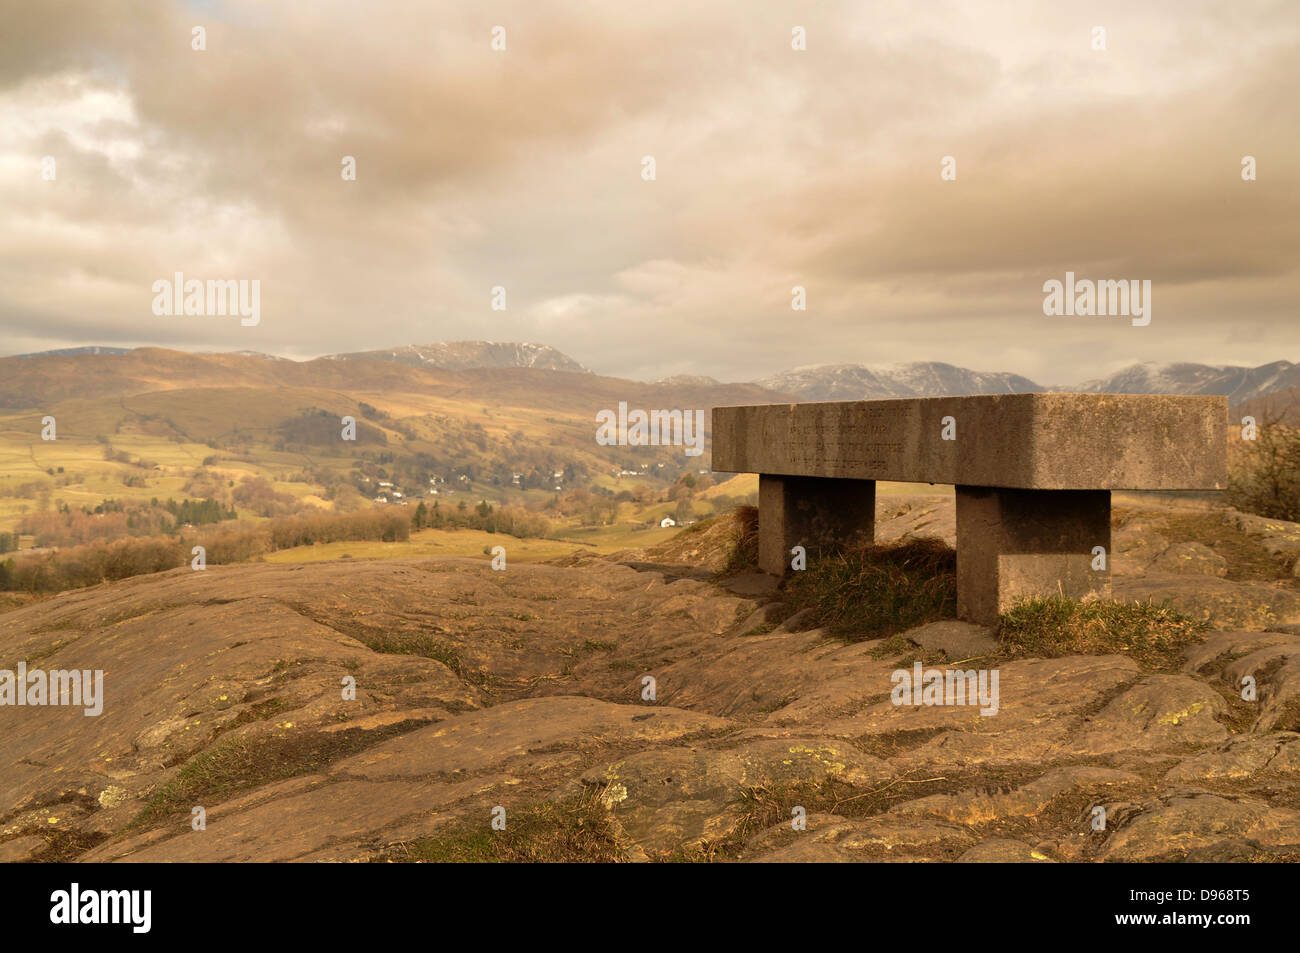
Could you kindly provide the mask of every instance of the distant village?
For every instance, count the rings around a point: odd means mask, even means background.
[[[426,500],[438,501],[459,494],[469,494],[476,481],[470,474],[452,472],[448,477],[436,474],[428,475],[424,484],[414,480],[403,482],[393,475],[384,476],[357,474],[358,489],[377,506],[408,506]],[[575,469],[571,466],[547,471],[541,476],[549,476],[548,486],[541,486],[538,471],[526,474],[510,470],[508,483],[503,477],[494,477],[492,483],[496,486],[508,486],[522,492],[527,489],[549,489],[558,494],[574,488]],[[634,469],[611,469],[608,473],[618,481],[633,479],[673,479],[672,474],[664,474],[665,464],[661,462],[647,462]],[[697,519],[669,516],[646,520],[646,524],[665,528],[694,525]],[[708,467],[695,471],[702,476],[710,474]],[[467,498],[468,502],[483,503],[487,500],[472,501]]]

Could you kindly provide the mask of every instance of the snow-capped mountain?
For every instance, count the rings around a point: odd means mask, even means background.
[[[450,370],[462,370],[474,368],[506,368],[519,367],[587,373],[591,373],[586,367],[551,346],[523,342],[459,341],[455,342],[441,342],[424,345],[408,345],[396,348],[335,355],[330,357],[341,360],[360,359],[385,360],[413,366],[432,367]]]
[[[802,400],[847,400],[901,397],[950,396],[1043,391],[1131,394],[1211,394],[1228,396],[1232,406],[1278,391],[1300,388],[1300,364],[1278,361],[1256,367],[1216,366],[1193,363],[1136,363],[1107,377],[1075,384],[1044,386],[1018,375],[1004,372],[981,372],[938,362],[923,362],[882,366],[851,364],[825,364],[798,368],[754,382],[770,389],[797,395]]]
[[[1135,363],[1102,379],[1045,386],[1015,373],[978,371],[941,362],[916,362],[887,365],[831,364],[801,366],[751,383],[777,393],[783,401],[791,396],[804,401],[847,400],[1037,392],[1043,391],[1130,394],[1225,394],[1233,407],[1276,393],[1293,390],[1300,401],[1300,364],[1280,360],[1254,367],[1209,365],[1189,362]],[[332,355],[325,360],[373,360],[449,370],[528,368],[590,374],[594,372],[550,345],[521,342],[456,341]],[[83,346],[15,356],[29,358],[128,355],[135,349],[109,346]],[[655,381],[657,385],[683,388],[720,386],[715,378],[688,374],[678,374]],[[290,360],[252,351],[222,352],[272,361]]]
[[[947,395],[952,396],[1043,391],[1041,386],[1023,376],[1002,372],[980,372],[939,362],[916,362],[904,364],[875,366],[852,364],[830,364],[801,367],[754,382],[773,390],[794,394],[804,400],[846,400]]]
[[[116,356],[128,353],[132,348],[108,346],[84,346],[80,347],[73,347],[21,354],[11,356],[25,358],[48,357],[54,356],[63,357],[95,356],[108,355]]]
[[[658,385],[679,386],[700,386],[705,387],[718,385],[722,383],[715,378],[707,376],[681,374],[658,379],[653,382]]]
[[[1191,363],[1143,363],[1130,366],[1104,379],[1088,381],[1071,388],[1082,392],[1146,394],[1154,393],[1227,395],[1232,406],[1276,391],[1300,387],[1300,366],[1287,361],[1277,361],[1254,368],[1237,366],[1214,366]]]

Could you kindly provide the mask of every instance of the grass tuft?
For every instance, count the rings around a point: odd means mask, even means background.
[[[732,541],[724,571],[729,574],[751,571],[757,568],[759,553],[759,513],[757,507],[746,505],[735,508],[732,515],[734,527]]]
[[[408,720],[370,730],[353,729],[331,732],[300,730],[229,737],[189,759],[174,778],[154,792],[145,806],[127,826],[129,830],[177,815],[188,815],[195,805],[210,807],[237,793],[277,781],[319,770],[336,760],[356,753],[381,741],[428,724],[422,720]]]
[[[448,833],[399,843],[389,847],[379,859],[391,862],[477,863],[506,862],[556,863],[571,862],[616,862],[626,860],[626,852],[619,844],[614,823],[594,792],[588,792],[579,798],[561,802],[539,802],[507,810],[505,831],[492,830],[487,812],[478,822],[461,824]]]
[[[1209,623],[1193,619],[1165,605],[1076,600],[1054,596],[1023,601],[1001,615],[1000,641],[1007,657],[1057,657],[1069,655],[1124,654],[1148,669],[1169,669],[1179,667],[1184,647],[1199,640]]]
[[[942,539],[926,538],[873,546],[818,560],[801,572],[794,573],[785,588],[787,603],[795,610],[813,608],[812,623],[853,641],[863,641],[900,632],[925,623],[956,616],[956,553]]]

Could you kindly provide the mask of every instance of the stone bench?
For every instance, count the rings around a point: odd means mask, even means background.
[[[956,491],[958,615],[967,620],[990,625],[1007,606],[1024,597],[1061,593],[1073,597],[1110,594],[1110,490],[1222,490],[1226,485],[1227,397],[1215,396],[1034,394],[1025,394],[717,407],[712,414],[712,450],[714,471],[759,473],[760,569],[781,576],[790,569],[792,547],[802,544],[810,558],[874,541],[875,480],[955,485]],[[1104,569],[1096,568],[1096,547],[1104,548]]]

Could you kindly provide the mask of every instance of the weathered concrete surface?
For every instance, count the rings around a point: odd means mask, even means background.
[[[790,567],[792,547],[798,545],[804,546],[810,559],[846,548],[870,544],[874,541],[875,481],[773,476],[760,474],[759,492],[760,528],[759,566],[764,572],[781,575]]]
[[[1022,598],[1060,594],[1076,598],[1110,595],[1110,489],[1220,489],[1226,486],[1226,398],[1147,395],[1019,394],[965,397],[727,407],[713,409],[714,465],[716,470],[760,473],[759,568],[776,576],[789,572],[792,546],[803,545],[811,558],[874,541],[875,480],[955,484],[959,616],[976,624],[993,625],[1001,612]],[[1213,553],[1193,545],[1167,555],[1165,570],[1227,572]]]
[[[712,411],[713,467],[717,471],[1031,489],[1223,489],[1226,485],[1227,398],[1216,396],[1054,394],[1014,394],[959,397],[718,407]],[[946,417],[955,420],[955,440],[942,439]]]
[[[960,486],[956,487],[958,616],[986,626],[996,624],[999,614],[1022,598],[1060,593],[1073,598],[1110,596],[1109,556],[1111,547],[1110,492],[1105,490],[1008,490]],[[1095,547],[1102,547],[1101,560],[1094,555]]]

